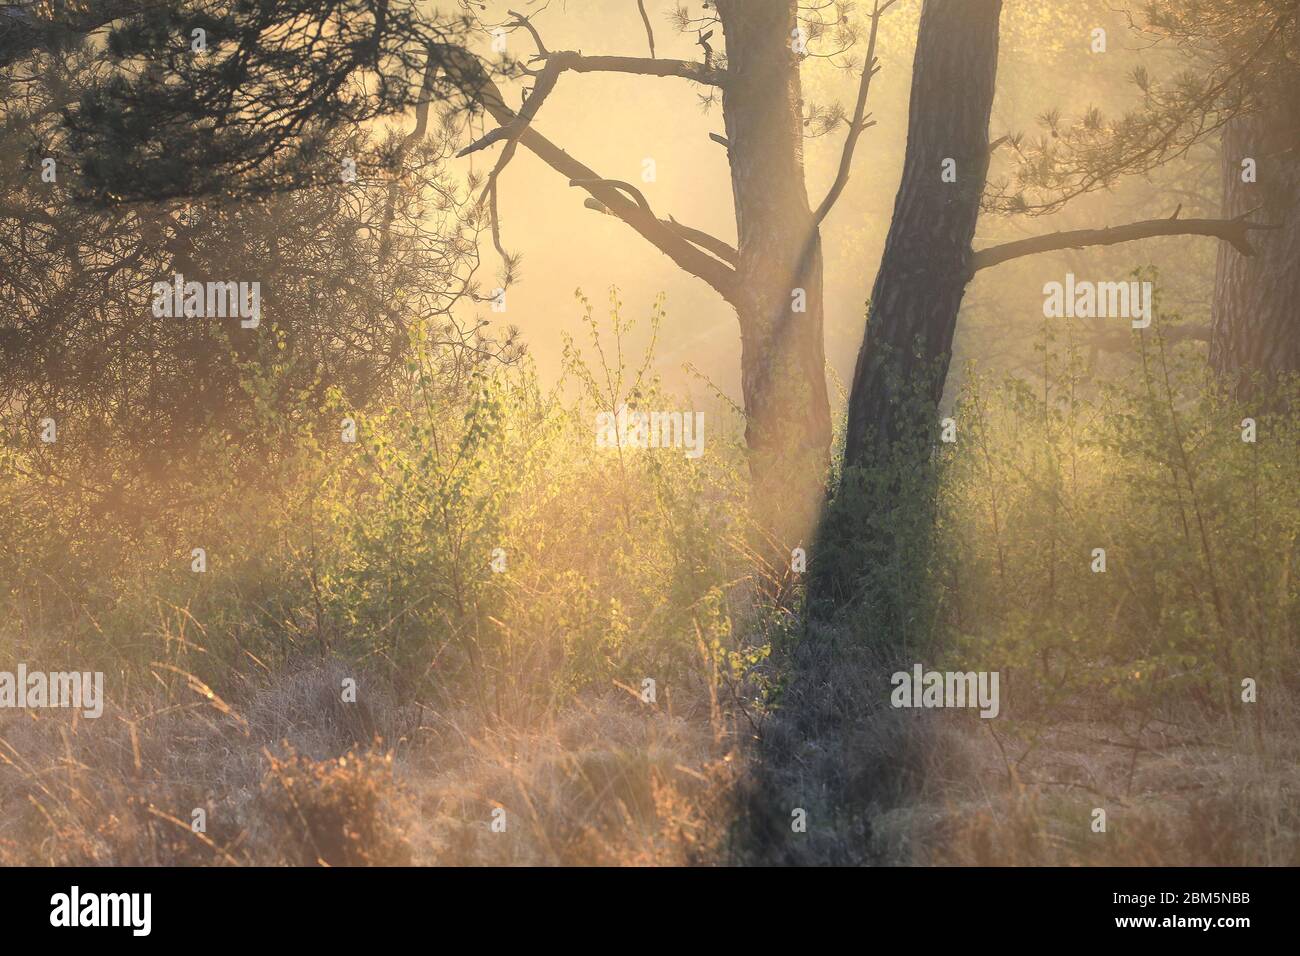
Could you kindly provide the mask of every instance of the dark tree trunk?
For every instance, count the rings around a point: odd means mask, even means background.
[[[924,630],[924,585],[931,525],[930,444],[937,431],[936,408],[943,391],[960,304],[972,273],[972,243],[989,164],[989,123],[996,78],[1001,0],[926,0],[922,11],[913,68],[907,145],[902,179],[871,300],[865,337],[858,357],[849,402],[842,484],[818,536],[808,607],[814,617],[834,616],[852,605],[857,623],[879,641],[905,642]],[[943,181],[946,160],[955,161],[956,181]]]
[[[989,163],[989,119],[996,81],[1000,0],[926,0],[921,17],[913,72],[905,166],[884,253],[873,290],[865,338],[857,362],[850,396],[845,457],[846,466],[880,460],[897,441],[930,431],[936,424],[927,417],[942,395],[959,307],[971,274],[972,242]],[[956,161],[956,183],[942,182],[941,173],[946,159]]]
[[[802,107],[799,59],[791,46],[796,14],[796,0],[719,0],[717,7],[726,39],[728,75],[723,101],[738,237],[738,287],[735,298],[742,336],[742,387],[747,417],[746,437],[759,516],[773,537],[771,558],[780,573],[788,570],[789,548],[806,543],[822,504],[831,435],[823,337],[822,253],[804,181]]]
[[[1295,131],[1280,113],[1237,117],[1226,126],[1222,138],[1223,185],[1223,216],[1230,219],[1258,209],[1255,219],[1283,225],[1279,230],[1252,233],[1256,254],[1248,258],[1227,243],[1219,245],[1210,350],[1211,366],[1241,393],[1250,393],[1249,375],[1257,372],[1267,377],[1300,370],[1300,207],[1300,152]],[[1257,161],[1257,183],[1242,183],[1242,160],[1249,157]]]

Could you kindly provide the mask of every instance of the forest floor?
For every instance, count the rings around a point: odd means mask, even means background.
[[[1113,719],[1101,705],[1068,714],[1005,713],[997,720],[982,720],[972,711],[896,710],[888,705],[889,688],[882,675],[878,652],[805,641],[795,654],[799,673],[762,737],[746,803],[752,834],[750,859],[781,864],[1130,865],[1295,865],[1300,859],[1300,739],[1285,729],[1300,726],[1294,700],[1256,709],[1251,722],[1209,715],[1204,708],[1187,708],[1176,717]],[[807,833],[792,833],[788,806],[807,809]]]
[[[996,730],[970,712],[893,710],[866,651],[830,653],[830,643],[803,642],[780,708],[762,715],[707,692],[650,706],[624,690],[584,696],[543,726],[518,728],[391,702],[377,694],[363,711],[335,703],[342,662],[315,662],[218,706],[169,706],[128,714],[112,710],[93,723],[66,711],[5,715],[0,726],[0,804],[13,809],[0,820],[0,861],[32,864],[394,864],[463,865],[958,864],[1010,865],[1295,864],[1300,861],[1300,740],[1202,716],[1124,726],[1096,718],[1004,717]],[[1295,709],[1274,707],[1258,717],[1278,727],[1297,726]],[[807,827],[792,825],[800,809]]]

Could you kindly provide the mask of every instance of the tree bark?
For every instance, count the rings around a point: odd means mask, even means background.
[[[819,532],[806,605],[811,616],[831,618],[853,607],[855,625],[877,641],[904,644],[926,630],[924,586],[931,526],[932,472],[928,465],[960,304],[975,267],[972,243],[989,165],[989,122],[996,78],[1001,0],[924,0],[915,52],[904,168],[884,252],[870,302],[866,331],[850,392],[842,483]],[[943,174],[950,159],[955,165],[955,181],[946,181]]]
[[[1227,210],[1221,220],[1151,220],[1112,228],[1055,233],[973,252],[972,243],[989,166],[989,121],[996,84],[1001,0],[924,0],[915,55],[904,169],[850,392],[842,484],[819,534],[808,608],[816,616],[855,604],[871,609],[870,628],[904,638],[917,629],[918,594],[929,541],[933,474],[928,465],[961,300],[974,271],[1037,252],[1131,241],[1162,235],[1205,235],[1221,240],[1212,360],[1224,371],[1296,369],[1300,346],[1295,335],[1295,304],[1300,292],[1300,216],[1293,208],[1300,191],[1300,157],[1285,150],[1295,139],[1276,134],[1286,123],[1266,124],[1273,142],[1235,126],[1225,138]],[[1262,156],[1261,176],[1272,176],[1268,185],[1240,189],[1240,159],[1246,155]],[[1247,214],[1261,205],[1288,222],[1280,231],[1250,220]],[[944,182],[941,173],[948,159],[956,163],[956,182]],[[1255,243],[1268,254],[1254,257]]]
[[[996,80],[1001,0],[926,0],[920,22],[911,91],[908,137],[903,175],[871,302],[865,338],[856,365],[849,405],[845,455],[846,466],[881,460],[898,440],[928,432],[937,424],[928,419],[941,396],[949,362],[959,306],[972,273],[972,242],[989,164],[989,121]],[[956,182],[942,182],[941,173],[948,158],[956,162]]]
[[[723,107],[738,235],[737,281],[734,301],[741,328],[742,389],[747,417],[746,440],[758,514],[772,538],[771,562],[779,562],[777,572],[788,573],[789,549],[806,543],[822,506],[831,435],[831,420],[825,376],[821,242],[806,190],[803,163],[802,99],[798,56],[791,47],[796,21],[796,0],[718,0],[717,9],[726,38],[727,70]]]
[[[1255,256],[1249,257],[1223,243],[1218,252],[1209,362],[1240,395],[1252,392],[1250,377],[1255,372],[1271,379],[1279,373],[1300,371],[1300,208],[1300,159],[1296,131],[1277,113],[1237,117],[1224,128],[1222,146],[1224,218],[1234,218],[1258,209],[1258,218],[1281,224],[1281,229],[1254,234]],[[1251,184],[1242,182],[1242,159],[1256,159],[1258,182]]]

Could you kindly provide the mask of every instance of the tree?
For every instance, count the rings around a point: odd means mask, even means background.
[[[76,100],[100,64],[98,52],[85,43],[55,52],[34,51],[0,74],[0,188],[0,417],[47,479],[68,475],[78,463],[116,464],[120,481],[142,489],[197,458],[206,435],[236,437],[247,461],[256,463],[275,442],[259,421],[258,402],[289,415],[319,408],[333,395],[350,411],[386,395],[401,377],[418,339],[440,357],[458,349],[509,355],[509,342],[488,342],[451,324],[450,307],[471,281],[477,261],[475,224],[438,170],[449,148],[446,135],[373,144],[397,157],[399,176],[265,195],[235,203],[217,198],[87,205],[75,198],[86,187],[61,146],[60,111]],[[153,314],[153,282],[171,283],[177,273],[187,280],[258,282],[260,313],[257,331],[241,327],[239,316],[200,319]],[[331,151],[361,155],[373,147],[365,134],[338,129],[323,140]],[[39,419],[54,418],[60,434],[76,441],[37,442]],[[274,381],[274,391],[252,400],[246,389],[258,376]]]
[[[1294,309],[1300,242],[1300,71],[1293,54],[1300,27],[1300,6],[1292,0],[1209,0],[1192,4],[1177,0],[1146,0],[1133,11],[1134,30],[1147,48],[1172,50],[1187,68],[1160,83],[1142,66],[1131,77],[1143,98],[1142,106],[1109,123],[1093,109],[1066,125],[1053,113],[1048,124],[1052,135],[1027,148],[1017,172],[1020,190],[992,190],[992,205],[1004,211],[1039,212],[1057,208],[1081,194],[1110,186],[1121,176],[1142,174],[1183,155],[1197,143],[1220,138],[1224,219],[1243,219],[1252,215],[1274,227],[1251,235],[1252,257],[1236,244],[1219,245],[1209,361],[1228,386],[1249,391],[1251,376],[1300,371]]]
[[[997,65],[999,0],[974,0],[957,4],[930,1],[923,8],[915,54],[905,164],[886,245],[873,291],[865,341],[859,355],[850,392],[845,457],[846,466],[859,463],[868,453],[868,444],[882,454],[905,434],[924,428],[917,416],[929,413],[901,393],[911,387],[937,402],[947,370],[958,308],[974,267],[971,246],[989,164],[988,118],[992,105]]]
[[[706,282],[736,310],[742,336],[742,385],[751,476],[760,521],[772,537],[765,556],[775,575],[784,575],[790,548],[805,541],[820,511],[831,442],[831,416],[825,381],[821,225],[848,182],[857,139],[872,123],[865,109],[873,74],[878,70],[875,52],[880,19],[895,0],[877,3],[872,10],[856,106],[848,128],[837,176],[820,204],[811,206],[805,181],[802,148],[805,122],[799,68],[806,43],[822,35],[829,26],[814,14],[802,16],[796,0],[717,0],[713,16],[683,22],[699,32],[705,63],[656,59],[650,32],[651,57],[594,56],[548,49],[532,21],[517,13],[507,27],[528,30],[536,45],[534,85],[523,110],[511,111],[483,68],[466,52],[458,52],[460,82],[499,124],[465,152],[505,142],[485,190],[494,210],[498,179],[518,142],[590,196],[589,204],[624,221],[683,269]],[[534,127],[543,102],[563,73],[607,72],[679,78],[720,90],[726,137],[717,137],[728,151],[737,229],[736,246],[656,213],[636,186],[604,178],[559,148]],[[831,4],[844,46],[853,43],[840,3]],[[715,53],[708,42],[715,27],[721,27],[726,51]]]
[[[1137,222],[1112,228],[1072,230],[1020,240],[976,251],[971,244],[985,197],[990,148],[988,128],[997,74],[998,31],[1002,0],[925,0],[916,47],[904,170],[884,254],[872,294],[866,332],[855,371],[849,401],[842,495],[862,480],[861,471],[893,466],[896,449],[909,456],[926,456],[937,426],[935,411],[943,391],[961,299],[974,272],[1017,258],[1054,250],[1121,243],[1155,236],[1202,235],[1223,239],[1245,255],[1253,253],[1250,234],[1258,226],[1243,218],[1215,220],[1170,218]],[[855,561],[853,539],[881,535],[881,511],[897,507],[898,486],[892,484],[864,503],[858,495],[844,496],[874,512],[852,519],[840,508],[825,524],[821,546],[849,565],[837,568],[824,559],[816,580],[817,600],[836,605],[850,599],[865,553],[888,559],[902,543],[891,539],[859,542]],[[1075,192],[1094,188],[1141,162],[1131,150],[1108,176],[1091,175]],[[1022,197],[1011,205],[1023,211],[1029,206]]]
[[[820,509],[832,438],[825,376],[820,226],[845,188],[858,138],[872,123],[866,111],[880,18],[896,0],[880,0],[872,10],[855,111],[849,119],[838,175],[816,207],[809,200],[803,166],[804,110],[799,71],[808,45],[829,38],[843,51],[856,41],[840,2],[800,9],[796,0],[718,0],[699,19],[680,12],[680,25],[698,33],[702,61],[657,58],[649,18],[645,19],[650,56],[601,56],[547,48],[534,21],[518,13],[498,28],[483,22],[469,3],[459,18],[422,13],[412,2],[279,0],[255,5],[170,1],[146,17],[127,17],[108,32],[108,47],[120,67],[67,114],[73,150],[83,158],[90,196],[100,202],[235,192],[242,194],[301,188],[333,175],[323,133],[340,124],[351,126],[422,103],[439,102],[462,113],[486,112],[498,124],[464,150],[501,149],[482,196],[497,248],[504,253],[495,214],[501,174],[520,144],[589,196],[588,204],[625,222],[681,268],[704,281],[735,309],[741,331],[746,435],[759,518],[773,540],[768,560],[779,574],[788,564],[788,548],[803,541]],[[737,227],[735,245],[655,212],[637,187],[605,177],[565,152],[536,128],[544,102],[563,74],[595,72],[684,79],[720,96],[726,135],[714,137],[728,150]],[[470,49],[469,40],[494,28],[528,32],[537,50],[527,63],[484,61]],[[533,83],[524,107],[510,108],[496,80],[521,78]],[[190,56],[186,45],[194,30],[206,30],[206,55]],[[106,22],[103,16],[67,15],[66,31]],[[370,165],[382,169],[385,157],[378,153]]]
[[[1278,230],[1257,237],[1258,254],[1250,259],[1221,247],[1217,266],[1210,353],[1211,364],[1228,385],[1248,394],[1253,388],[1252,375],[1271,378],[1283,373],[1300,373],[1300,327],[1294,307],[1300,292],[1300,74],[1293,52],[1299,32],[1297,4],[1288,0],[1255,0],[1244,11],[1239,3],[1218,2],[1192,5],[1163,2],[1147,4],[1147,31],[1185,51],[1191,62],[1211,79],[1203,113],[1213,110],[1222,121],[1221,149],[1224,215],[1235,217],[1257,212],[1277,222]]]

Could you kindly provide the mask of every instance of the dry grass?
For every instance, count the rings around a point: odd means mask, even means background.
[[[729,830],[725,797],[735,774],[734,737],[707,699],[648,705],[622,690],[578,699],[563,715],[535,728],[512,728],[394,703],[378,682],[360,679],[362,701],[344,705],[337,688],[348,670],[333,660],[306,666],[252,689],[242,701],[220,702],[229,713],[186,694],[163,695],[129,714],[110,709],[96,721],[65,711],[5,712],[0,718],[0,858],[4,864],[137,865],[246,864],[278,865],[693,864],[720,860]],[[206,833],[193,833],[190,825],[195,807],[206,811]],[[492,829],[493,810],[505,810],[503,832]]]
[[[750,836],[738,859],[750,863],[872,865],[1296,865],[1300,860],[1300,720],[1300,707],[1288,697],[1246,706],[1230,717],[1193,708],[1136,723],[1117,723],[1102,706],[1079,703],[1086,716],[1057,721],[1042,713],[982,720],[971,711],[895,710],[889,706],[889,674],[907,668],[879,650],[836,643],[828,633],[798,646],[787,663],[793,671],[780,708],[764,726],[755,769],[741,788],[741,806]],[[791,809],[807,810],[807,833],[791,831]],[[1106,810],[1106,833],[1092,832],[1093,811]]]
[[[338,661],[315,662],[251,689],[225,713],[188,693],[163,695],[132,715],[112,709],[93,722],[65,711],[7,712],[0,716],[0,859],[4,864],[209,865],[706,865],[710,864],[1249,865],[1300,864],[1300,741],[1284,731],[1300,717],[1293,701],[1262,702],[1231,720],[1194,711],[1132,727],[1109,723],[1101,716],[1052,723],[1039,714],[982,721],[971,712],[895,710],[888,705],[891,662],[879,651],[837,644],[826,633],[796,646],[779,705],[749,733],[749,718],[721,710],[706,688],[649,706],[622,689],[584,696],[536,727],[512,727],[395,703],[378,682],[362,677],[363,704],[342,704],[337,689],[347,669]],[[807,811],[807,833],[791,831],[793,809]],[[1107,833],[1092,832],[1092,811],[1106,809]],[[206,834],[189,828],[194,808],[206,811]],[[504,831],[491,826],[497,809],[504,811]]]

